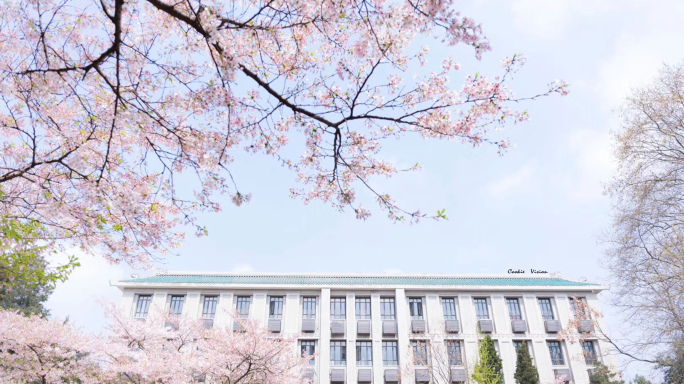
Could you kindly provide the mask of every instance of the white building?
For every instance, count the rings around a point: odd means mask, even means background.
[[[171,311],[204,319],[208,326],[217,325],[239,327],[231,318],[233,311],[262,323],[275,333],[298,334],[301,350],[316,353],[311,369],[316,383],[410,383],[430,381],[438,383],[468,381],[477,357],[478,340],[485,333],[491,335],[502,358],[506,384],[513,384],[517,349],[525,340],[537,367],[542,383],[552,383],[557,375],[564,375],[577,384],[589,383],[588,371],[594,358],[614,367],[607,354],[610,346],[592,336],[582,343],[559,342],[558,333],[574,317],[572,297],[584,300],[592,308],[598,309],[597,294],[607,288],[603,285],[571,280],[547,274],[498,276],[315,274],[226,274],[181,272],[124,280],[115,284],[123,291],[123,303],[134,317],[145,317],[151,306],[169,307]],[[601,317],[592,320],[604,330]]]

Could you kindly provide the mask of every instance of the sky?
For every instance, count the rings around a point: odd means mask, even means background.
[[[476,0],[455,2],[455,7],[482,24],[493,50],[485,54],[481,62],[474,60],[472,50],[453,50],[454,57],[461,63],[463,77],[474,72],[497,75],[503,58],[521,52],[528,60],[510,85],[519,96],[536,94],[555,78],[569,81],[571,92],[567,97],[555,96],[523,104],[533,118],[527,123],[510,126],[493,137],[508,138],[514,146],[501,157],[492,146],[474,148],[458,143],[409,138],[389,145],[384,156],[402,165],[421,164],[423,170],[373,182],[378,189],[389,191],[403,207],[431,212],[445,208],[449,221],[422,221],[417,225],[393,224],[378,211],[368,221],[358,221],[352,212],[341,213],[321,203],[305,204],[288,196],[296,176],[268,157],[238,154],[232,170],[242,192],[252,193],[252,202],[237,208],[226,197],[222,213],[201,215],[200,220],[209,229],[209,235],[198,239],[189,234],[179,253],[158,266],[160,270],[235,272],[380,272],[472,274],[505,274],[508,269],[541,269],[575,279],[585,277],[594,282],[609,283],[609,274],[602,259],[604,247],[598,239],[610,228],[611,206],[603,191],[614,169],[610,132],[620,126],[619,107],[632,88],[644,85],[655,77],[663,63],[677,64],[684,59],[684,29],[681,23],[684,6],[682,1],[598,0]],[[119,301],[121,292],[109,283],[135,274],[146,275],[155,271],[133,271],[125,266],[109,266],[102,259],[81,255],[81,265],[66,283],[59,285],[47,304],[54,318],[68,317],[72,323],[90,331],[101,331],[105,322],[98,300]],[[620,332],[619,314],[607,304],[607,294],[602,294],[609,332]],[[628,377],[638,369],[628,366]]]

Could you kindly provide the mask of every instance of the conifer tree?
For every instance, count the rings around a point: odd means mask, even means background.
[[[611,371],[610,367],[607,366],[599,362],[594,362],[594,369],[593,373],[590,373],[590,384],[624,384],[624,381],[620,377],[619,373]]]
[[[523,341],[517,352],[516,369],[514,377],[517,384],[540,384],[539,375],[536,367],[533,363],[527,346],[525,341]]]
[[[503,384],[502,360],[495,348],[494,343],[490,336],[487,335],[480,343],[478,361],[473,371],[472,379],[479,384]]]

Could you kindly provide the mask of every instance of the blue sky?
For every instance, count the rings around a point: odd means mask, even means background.
[[[609,132],[619,125],[618,107],[630,88],[648,83],[663,63],[676,63],[684,59],[684,39],[680,18],[684,11],[684,3],[675,1],[479,0],[454,2],[463,13],[481,22],[493,48],[480,62],[473,60],[471,50],[456,50],[453,54],[462,65],[462,76],[478,71],[495,76],[503,58],[519,52],[527,56],[527,65],[517,74],[511,86],[520,97],[540,91],[552,80],[561,78],[571,83],[571,94],[565,97],[550,97],[524,105],[533,118],[527,123],[508,127],[494,136],[510,138],[514,146],[502,157],[491,147],[472,148],[454,142],[426,141],[415,137],[391,144],[384,155],[403,165],[422,164],[423,170],[375,182],[376,187],[391,192],[403,207],[431,212],[444,208],[450,220],[438,222],[427,220],[417,225],[392,224],[379,212],[366,222],[356,220],[352,212],[340,213],[320,203],[305,205],[289,197],[288,188],[294,185],[294,175],[268,157],[239,154],[233,167],[241,191],[253,194],[251,203],[238,208],[226,201],[222,214],[203,215],[200,220],[209,228],[209,237],[198,238],[189,235],[178,257],[169,257],[160,268],[169,270],[291,272],[367,272],[400,271],[408,273],[506,273],[507,268],[558,271],[570,278],[587,277],[590,281],[608,282],[608,272],[601,266],[602,248],[597,239],[610,225],[610,202],[602,192],[614,166]],[[47,304],[55,317],[66,317],[83,328],[97,332],[104,324],[96,299],[119,300],[119,291],[108,283],[133,273],[123,266],[109,266],[98,258],[82,257],[82,265],[68,282],[59,286]],[[616,334],[620,325],[617,315],[606,305],[607,320]]]

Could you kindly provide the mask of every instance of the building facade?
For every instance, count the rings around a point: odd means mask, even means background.
[[[437,383],[468,382],[478,354],[478,341],[485,333],[491,336],[502,359],[505,383],[514,383],[516,352],[525,342],[538,369],[542,383],[551,383],[560,375],[575,384],[589,383],[588,371],[595,360],[614,367],[608,345],[591,334],[594,324],[604,329],[601,318],[593,318],[589,312],[576,310],[577,299],[598,310],[598,293],[607,288],[603,285],[565,279],[557,275],[455,276],[439,275],[265,274],[164,273],[152,276],[119,281],[116,285],[123,292],[123,303],[133,317],[144,318],[152,307],[164,307],[175,313],[204,319],[206,326],[228,326],[239,331],[240,324],[232,319],[234,314],[259,321],[275,334],[298,335],[298,348],[304,353],[316,356],[311,363],[310,374],[316,384],[347,383],[400,383],[433,382]],[[582,342],[571,343],[559,339],[558,334],[572,320],[580,317],[589,334]]]

